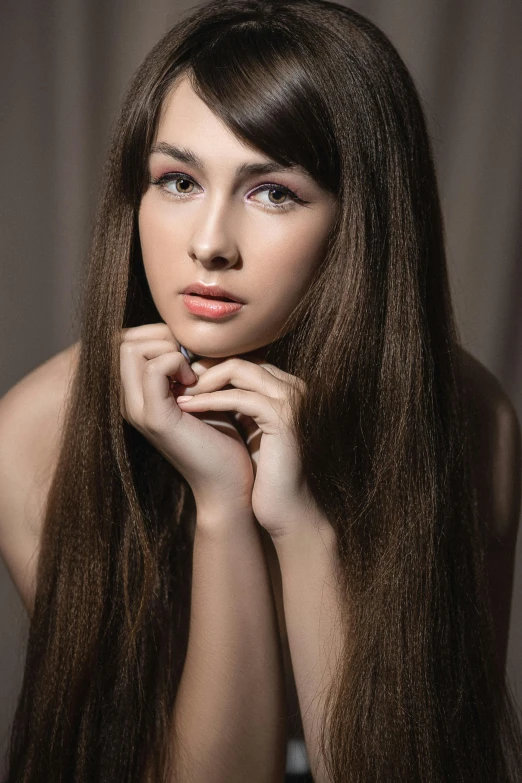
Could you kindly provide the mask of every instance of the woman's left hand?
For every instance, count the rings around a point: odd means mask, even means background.
[[[243,432],[252,460],[255,478],[252,495],[252,511],[259,522],[274,539],[322,517],[304,479],[293,428],[292,414],[289,402],[291,390],[296,389],[298,396],[307,392],[305,382],[258,358],[246,360],[239,357],[225,359],[202,358],[190,365],[199,377],[197,383],[185,389],[184,395],[193,395],[192,399],[184,401],[182,397],[177,397],[178,406],[185,412],[223,411],[231,413]]]

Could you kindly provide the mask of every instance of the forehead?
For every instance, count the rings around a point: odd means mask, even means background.
[[[218,116],[214,114],[192,89],[189,79],[184,75],[166,96],[152,149],[152,154],[162,153],[182,162],[192,165],[204,171],[209,167],[226,170],[229,166],[235,168],[236,176],[259,175],[281,172],[288,175],[302,177],[310,184],[316,184],[309,172],[299,164],[281,165],[233,134]]]
[[[194,91],[187,76],[183,76],[171,89],[164,100],[156,134],[156,143],[160,142],[175,143],[180,146],[185,146],[189,147],[198,145],[202,148],[208,148],[210,140],[217,155],[222,154],[231,154],[244,155],[247,148],[252,156],[252,148],[237,138],[223,122],[198,96]],[[260,160],[264,159],[264,155],[257,153]]]

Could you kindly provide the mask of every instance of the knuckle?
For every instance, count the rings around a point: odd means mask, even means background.
[[[132,342],[128,341],[123,341],[120,345],[120,356],[127,358],[132,356],[135,352],[135,347]]]
[[[132,405],[128,404],[124,404],[123,406],[124,414],[123,412],[124,417],[130,424],[137,425],[138,421],[137,411],[135,411]]]
[[[146,362],[144,369],[144,374],[148,376],[153,375],[158,372],[158,363],[156,359],[151,359]]]
[[[230,369],[233,371],[240,370],[243,365],[245,361],[236,356],[237,357],[233,357],[228,360]]]
[[[136,329],[139,327],[128,327],[120,330],[120,336],[122,341],[131,341],[136,335]]]

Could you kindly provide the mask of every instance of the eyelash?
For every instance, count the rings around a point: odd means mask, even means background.
[[[168,182],[184,180],[197,184],[192,178],[187,175],[179,173],[169,173],[163,175],[157,179],[150,179],[152,185],[158,186],[166,192],[170,196],[174,198],[184,198],[184,195],[190,196],[191,194],[172,193],[164,188],[164,184]],[[309,203],[299,197],[287,187],[273,183],[268,183],[256,188],[253,192],[255,193],[267,190],[277,190],[290,197],[294,203],[304,205]],[[261,207],[266,211],[271,212],[275,210],[283,212],[293,209],[293,204],[280,204],[282,205],[273,204],[269,206],[261,203]]]

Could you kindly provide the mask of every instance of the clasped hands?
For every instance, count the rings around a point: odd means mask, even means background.
[[[185,478],[193,491],[199,519],[222,520],[215,523],[231,525],[246,513],[251,513],[274,539],[311,526],[323,526],[325,522],[304,479],[293,423],[291,399],[306,393],[306,384],[300,379],[275,367],[253,353],[224,359],[204,357],[190,365],[168,325],[157,323],[123,329],[119,336],[121,386],[120,391],[120,407],[123,418],[146,437]]]
[[[252,492],[252,510],[258,522],[275,538],[299,528],[300,524],[318,514],[314,501],[303,477],[294,433],[290,399],[293,390],[299,395],[307,392],[304,381],[259,358],[244,359],[237,356],[224,359],[201,358],[190,365],[199,377],[197,383],[184,387],[184,393],[176,398],[181,410],[188,413],[215,411],[229,412],[240,428],[253,465],[254,481]]]

